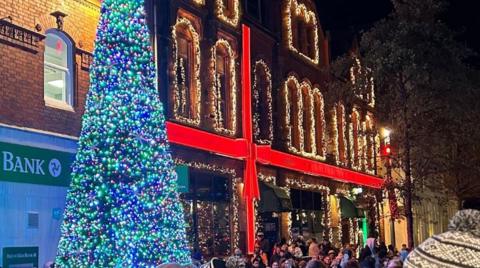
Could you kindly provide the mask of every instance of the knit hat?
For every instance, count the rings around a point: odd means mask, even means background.
[[[463,267],[475,267],[480,268],[480,210],[467,209],[459,211],[451,220],[447,232],[431,237],[421,244],[413,251],[410,253],[405,262],[404,267],[424,268]]]

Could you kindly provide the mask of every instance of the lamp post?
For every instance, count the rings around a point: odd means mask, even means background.
[[[392,167],[391,163],[392,163],[391,155],[392,151],[390,143],[391,142],[390,137],[392,130],[386,127],[381,127],[381,133],[382,153],[384,157],[384,162],[387,169],[387,173],[386,174],[387,180],[391,181],[393,180],[392,175]],[[395,233],[395,219],[394,214],[390,205],[390,233],[391,243],[395,248],[395,240],[396,242]],[[395,194],[394,191],[390,191],[387,189],[386,193],[388,198],[388,195]],[[392,198],[389,198],[389,203]]]

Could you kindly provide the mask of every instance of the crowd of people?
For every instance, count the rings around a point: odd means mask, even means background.
[[[319,243],[314,237],[305,241],[302,236],[298,236],[294,241],[288,243],[284,240],[271,246],[270,242],[264,238],[263,234],[259,233],[257,237],[254,254],[244,256],[240,249],[235,249],[234,254],[226,259],[225,264],[226,268],[334,268],[399,268],[403,266],[403,262],[410,252],[404,244],[399,252],[392,246],[386,247],[384,242],[377,243],[376,238],[369,238],[365,247],[358,249],[356,245],[344,244],[342,248],[335,248],[326,238]]]

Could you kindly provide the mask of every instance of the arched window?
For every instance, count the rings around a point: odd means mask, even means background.
[[[351,156],[352,168],[359,170],[361,168],[360,161],[360,147],[359,143],[360,137],[360,116],[357,110],[354,108],[351,114],[351,120],[350,129],[351,133],[350,138],[350,150]]]
[[[284,15],[284,34],[287,45],[289,49],[299,54],[303,58],[315,64],[318,64],[320,55],[319,48],[319,28],[317,18],[313,8],[309,8],[304,4],[299,4],[297,0],[285,0]]]
[[[173,47],[174,51],[173,72],[175,76],[172,80],[173,88],[171,97],[173,101],[173,114],[175,119],[188,123],[196,125],[200,124],[201,102],[200,61],[199,36],[192,24],[187,18],[178,18],[172,32]]]
[[[334,114],[336,131],[337,159],[337,164],[345,165],[347,164],[346,141],[346,130],[345,123],[346,125],[345,116],[345,108],[343,104],[341,103],[337,103],[334,108]]]
[[[300,128],[301,124],[300,120],[300,116],[303,112],[300,108],[300,99],[302,98],[298,84],[293,82],[288,83],[286,88],[288,97],[287,104],[290,107],[288,116],[289,120],[290,132],[290,146],[298,152],[302,151],[301,150],[301,145],[302,141],[301,138],[301,134],[302,130]]]
[[[273,137],[272,107],[272,85],[270,69],[263,60],[259,60],[255,63],[254,72],[253,88],[254,108],[254,135],[257,142],[264,144],[271,144]]]
[[[44,99],[46,104],[49,105],[60,108],[69,107],[73,106],[74,88],[74,69],[73,44],[71,40],[61,31],[54,29],[50,29],[46,31],[44,61]]]
[[[326,130],[325,128],[326,126],[324,108],[324,101],[323,96],[319,90],[315,87],[313,96],[314,98],[314,109],[315,131],[315,136],[316,154],[324,159],[326,156],[326,141],[325,143],[326,136],[325,132]]]
[[[375,141],[374,122],[373,115],[367,114],[365,123],[366,127],[366,134],[365,132],[366,138],[366,164],[367,162],[366,168],[367,172],[374,172],[375,170],[375,154],[376,156],[375,147]]]
[[[223,39],[219,39],[212,49],[212,60],[211,58],[213,69],[211,75],[212,82],[213,108],[215,120],[215,129],[218,131],[233,135],[237,134],[236,133],[236,78],[234,52],[229,43]]]
[[[314,124],[313,119],[313,106],[311,92],[310,87],[303,86],[301,90],[302,96],[302,107],[303,111],[302,115],[302,121],[304,149],[303,151],[308,154],[313,152],[314,139],[313,124]]]
[[[240,6],[239,0],[215,0],[216,9],[216,14],[219,19],[228,24],[234,27],[238,25],[240,17]]]

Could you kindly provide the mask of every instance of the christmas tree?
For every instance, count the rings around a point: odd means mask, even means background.
[[[73,166],[71,187],[67,195],[67,202],[56,261],[60,267],[154,267],[167,262],[186,264],[190,263],[182,208],[177,191],[177,180],[167,140],[162,104],[157,96],[156,77],[149,32],[147,27],[143,0],[103,0],[90,76],[90,85],[76,160]]]

